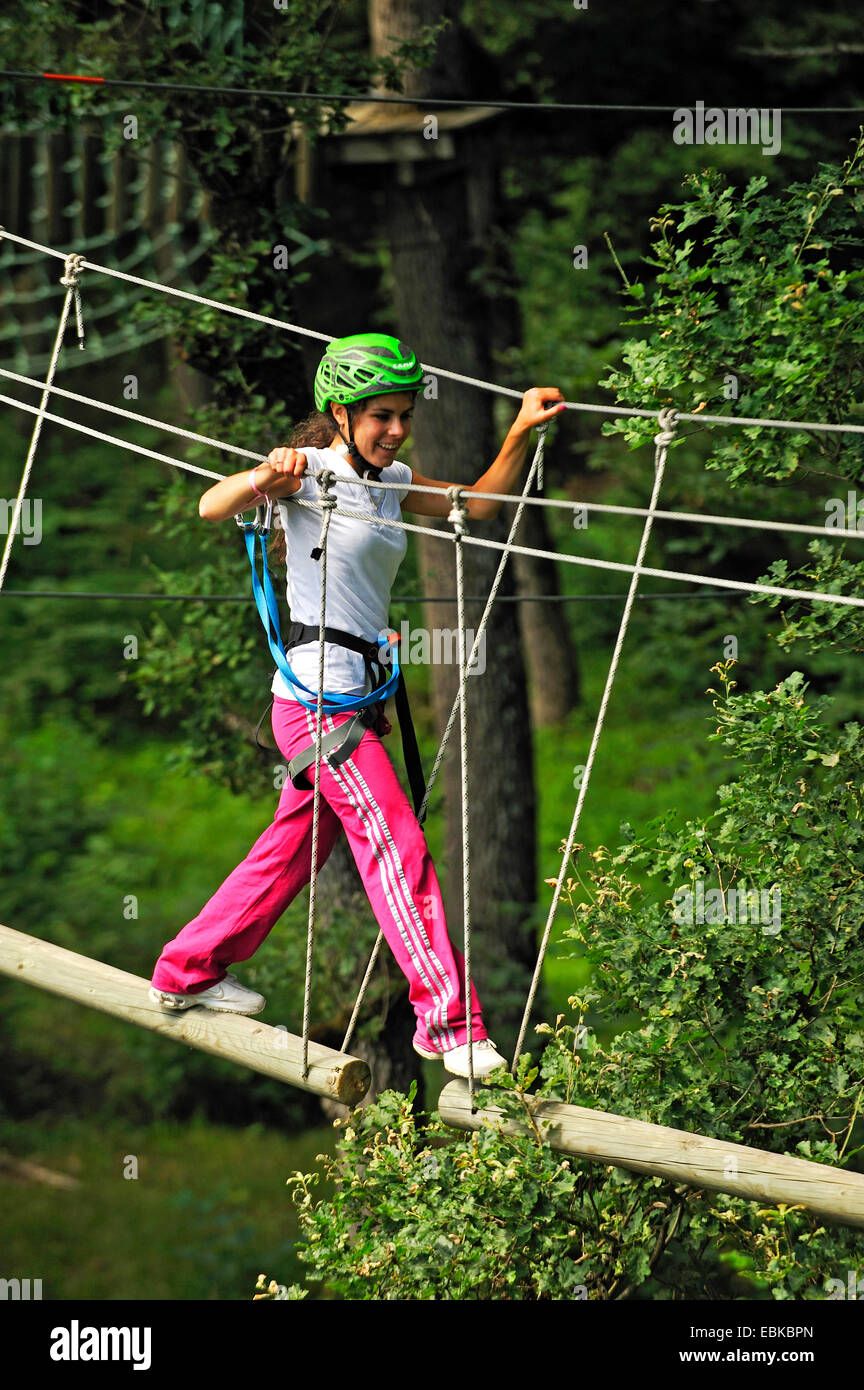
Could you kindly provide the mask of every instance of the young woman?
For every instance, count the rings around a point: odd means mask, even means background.
[[[322,441],[318,446],[275,448],[257,468],[222,479],[200,498],[200,517],[215,522],[229,519],[266,497],[278,502],[287,553],[287,596],[294,622],[289,657],[292,674],[311,691],[317,691],[319,667],[320,563],[313,555],[320,536],[321,511],[292,505],[290,499],[318,500],[321,492],[306,468],[336,475],[332,492],[340,507],[364,514],[366,522],[333,511],[327,544],[326,626],[355,644],[325,640],[325,693],[361,697],[374,689],[363,648],[387,630],[390,591],[408,543],[404,529],[374,524],[375,518],[398,520],[403,511],[431,517],[449,515],[448,484],[420,476],[395,457],[410,433],[414,398],[424,376],[415,356],[403,343],[386,335],[365,333],[331,342],[315,375],[315,404],[319,413],[298,426],[300,439]],[[409,996],[418,1017],[414,1048],[424,1058],[442,1058],[448,1072],[467,1076],[467,1026],[463,958],[449,940],[440,889],[424,835],[380,739],[387,722],[367,720],[347,757],[344,748],[321,766],[318,868],[324,864],[340,832],[345,832],[377,920],[410,986]],[[168,1011],[199,1005],[226,1012],[256,1015],[267,1001],[225,972],[228,965],[250,958],[311,875],[315,723],[314,700],[291,687],[278,669],[272,682],[274,737],[288,764],[312,748],[312,765],[283,787],[274,821],[201,911],[165,947],[153,971],[151,997]],[[469,520],[480,521],[495,516],[501,504],[470,496],[471,491],[513,492],[526,457],[530,431],[565,408],[557,387],[528,390],[496,460],[464,493]],[[504,1062],[487,1035],[477,995],[472,991],[473,1073],[481,1078]],[[323,716],[324,736],[335,733],[355,717],[351,710]],[[399,484],[398,491],[358,486],[357,475]],[[418,486],[439,489],[441,496],[416,490]]]

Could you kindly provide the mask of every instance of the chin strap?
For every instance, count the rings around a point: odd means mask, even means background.
[[[349,456],[356,466],[361,477],[369,477],[374,481],[378,481],[383,469],[369,463],[362,455],[354,440],[353,429],[349,414],[348,421],[349,436],[347,440],[337,421],[333,417],[336,430],[348,449]]]

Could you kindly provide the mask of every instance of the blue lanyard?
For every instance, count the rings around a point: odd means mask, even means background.
[[[266,537],[268,533],[269,509],[268,518],[262,527],[256,523],[243,523],[244,538],[251,565],[253,596],[267,637],[270,650],[279,671],[294,693],[294,698],[308,710],[317,711],[317,693],[301,682],[289,665],[280,632],[278,606],[267,564]],[[393,673],[387,682],[368,695],[360,696],[325,692],[323,696],[322,714],[332,714],[363,709],[382,701],[395,692],[399,682],[400,672],[398,645],[390,637],[377,638],[379,648],[390,646],[393,662]],[[256,564],[255,537],[256,531],[259,537],[262,560],[262,578],[258,573]],[[300,691],[311,699],[304,699]]]

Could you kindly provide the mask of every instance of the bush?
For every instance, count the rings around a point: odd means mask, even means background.
[[[368,1299],[773,1298],[820,1299],[856,1265],[859,1237],[794,1207],[769,1207],[555,1154],[528,1120],[525,1099],[536,1080],[539,1095],[843,1167],[858,1153],[864,1043],[860,1019],[860,980],[864,971],[861,792],[864,781],[864,747],[857,724],[830,733],[796,672],[772,691],[735,695],[728,662],[717,665],[717,739],[739,764],[736,779],[719,789],[713,815],[677,828],[667,815],[613,853],[601,846],[588,856],[586,872],[568,880],[566,897],[574,914],[569,936],[595,965],[603,988],[573,999],[574,1021],[539,1026],[547,1042],[538,1069],[523,1057],[516,1078],[499,1073],[500,1087],[477,1098],[523,1120],[520,1134],[491,1127],[456,1137],[435,1114],[425,1126],[413,1112],[413,1097],[389,1093],[347,1121],[336,1156],[324,1161],[337,1193],[328,1202],[314,1202],[312,1175],[292,1176],[304,1240],[299,1252],[311,1275],[345,1298]],[[602,1047],[585,1021],[592,1007],[595,1022],[635,1014],[637,1022]],[[627,876],[637,865],[661,884],[654,902]],[[729,890],[747,887],[761,896],[733,900]]]

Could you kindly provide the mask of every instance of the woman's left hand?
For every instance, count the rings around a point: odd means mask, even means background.
[[[565,408],[564,397],[558,388],[550,387],[546,388],[537,387],[528,389],[524,394],[521,407],[512,427],[514,431],[527,431],[552,419]]]

